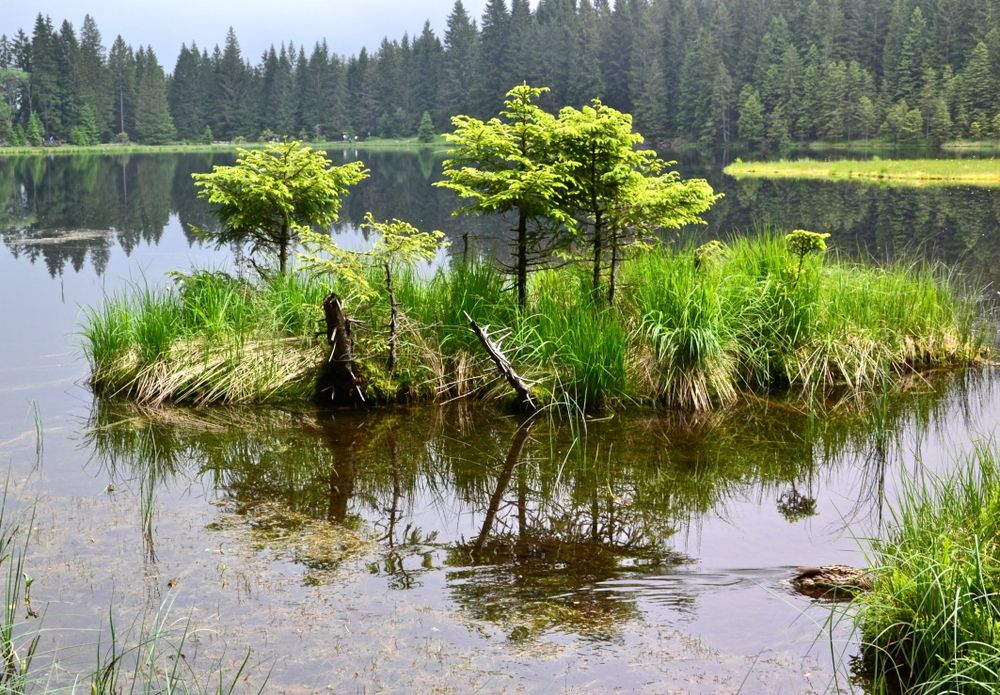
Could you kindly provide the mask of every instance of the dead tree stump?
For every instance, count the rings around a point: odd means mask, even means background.
[[[321,402],[331,402],[341,404],[353,404],[364,401],[359,381],[354,373],[350,322],[343,310],[342,302],[336,294],[330,293],[322,303],[325,317],[327,341],[331,348],[330,355],[318,385],[317,396]]]

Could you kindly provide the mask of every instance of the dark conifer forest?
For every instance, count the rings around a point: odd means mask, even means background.
[[[654,143],[671,141],[781,146],[794,141],[845,141],[880,137],[897,143],[1000,136],[1000,5],[994,0],[610,0],[541,0],[533,11],[528,0],[489,0],[481,17],[474,17],[456,0],[442,37],[427,24],[413,35],[383,39],[379,45],[347,57],[322,40],[310,46],[278,42],[260,56],[245,56],[232,29],[217,46],[182,45],[170,73],[140,37],[103,38],[95,20],[88,15],[80,28],[39,15],[33,27],[0,39],[0,141],[5,144],[209,141],[291,136],[313,140],[415,136],[427,113],[435,131],[450,129],[449,117],[460,113],[486,117],[496,113],[508,88],[522,82],[551,87],[542,106],[582,105],[594,98],[634,115],[636,128]]]

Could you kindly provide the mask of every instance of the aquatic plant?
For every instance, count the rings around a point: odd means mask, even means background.
[[[873,589],[859,599],[864,609],[856,615],[861,635],[864,665],[875,692],[938,693],[942,692],[993,693],[1000,678],[1000,520],[1000,453],[993,442],[979,447],[973,455],[962,461],[953,475],[946,479],[922,479],[907,486],[891,514],[891,531],[883,538],[872,542],[870,563],[875,567]]]
[[[203,402],[225,401],[236,402],[311,397],[323,351],[314,336],[319,331],[324,288],[304,275],[274,275],[256,285],[220,272],[198,271],[190,274],[174,274],[174,287],[152,288],[147,285],[135,286],[131,292],[110,297],[100,311],[89,310],[83,333],[87,353],[92,365],[92,382],[99,392],[128,396],[150,404],[167,400]]]
[[[248,679],[258,669],[248,648],[232,667],[221,660],[211,665],[196,662],[185,654],[185,645],[200,633],[189,619],[172,617],[173,595],[163,601],[152,615],[141,615],[129,630],[121,631],[115,626],[115,605],[108,606],[108,628],[94,630],[97,636],[92,645],[74,638],[75,648],[94,648],[94,664],[75,674],[68,671],[67,665],[74,663],[61,648],[47,650],[44,645],[57,629],[40,625],[41,612],[32,605],[31,590],[35,580],[27,571],[28,548],[35,519],[33,507],[21,508],[12,495],[12,481],[8,476],[0,497],[0,575],[4,583],[4,606],[0,616],[0,692],[16,694],[31,692],[70,692],[89,680],[91,693],[155,693],[170,692],[231,694],[246,691]],[[267,679],[266,672],[256,693],[263,692]]]
[[[0,573],[4,581],[4,606],[0,619],[0,685],[5,693],[23,693],[31,681],[31,666],[36,654],[40,638],[38,631],[24,630],[20,614],[22,608],[26,610],[29,617],[38,617],[38,613],[31,608],[29,591],[33,579],[24,571],[29,531],[34,521],[33,517],[10,509],[13,505],[9,495],[11,482],[8,475],[0,501]]]

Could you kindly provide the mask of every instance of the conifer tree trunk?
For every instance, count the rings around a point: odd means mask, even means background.
[[[528,250],[527,231],[527,216],[525,212],[519,209],[518,217],[517,238],[517,265],[516,269],[517,277],[517,284],[518,306],[523,310],[526,305],[526,293],[527,271],[528,262],[527,257]]]
[[[616,273],[618,262],[618,252],[619,240],[617,232],[612,231],[610,235],[609,242],[611,250],[611,255],[609,273],[609,279],[608,302],[609,307],[614,305],[616,286]]]
[[[392,277],[391,268],[389,262],[383,265],[386,276],[386,282],[387,292],[390,302],[389,340],[389,354],[387,367],[391,376],[395,376],[396,365],[397,361],[397,327],[398,307],[392,283]]]
[[[593,292],[596,298],[599,292],[603,251],[603,239],[602,218],[601,211],[598,210],[595,214],[593,241]]]
[[[289,239],[289,228],[287,224],[283,224],[281,231],[281,235],[279,241],[279,271],[281,275],[284,275],[286,270]]]

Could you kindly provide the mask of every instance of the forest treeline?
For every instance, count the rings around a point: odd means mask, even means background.
[[[150,45],[133,47],[118,35],[107,50],[95,20],[87,15],[78,33],[68,20],[56,28],[50,18],[39,15],[31,32],[0,36],[0,141],[11,144],[63,141],[81,144],[126,140],[155,144],[183,141],[247,139],[287,135],[314,140],[415,134],[426,113],[437,131],[449,129],[449,117],[458,113],[486,117],[497,112],[509,87],[524,82],[552,87],[542,106],[582,105],[595,97],[634,116],[636,128],[654,142],[672,140],[778,146],[794,141],[838,141],[880,137],[899,142],[1000,136],[1000,11],[995,0],[610,0],[541,0],[533,11],[528,0],[489,0],[481,17],[475,18],[456,0],[442,38],[426,23],[418,34],[383,40],[377,48],[342,57],[322,40],[310,48],[288,42],[269,48],[255,63],[246,58],[231,28],[221,48],[182,44],[172,73],[167,74]]]

